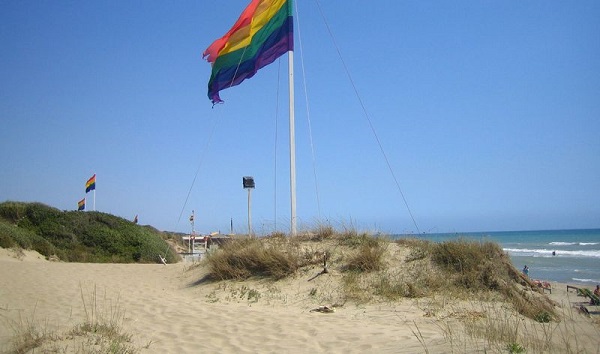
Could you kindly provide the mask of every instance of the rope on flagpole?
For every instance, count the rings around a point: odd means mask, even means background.
[[[215,131],[218,123],[221,119],[216,118],[211,130],[209,137],[206,142],[200,155],[198,166],[196,170],[195,174],[189,189],[178,219],[178,224],[180,221],[182,216],[185,209],[191,193],[201,168],[204,157],[210,145]]]
[[[358,102],[362,109],[364,117],[366,120],[373,134],[380,151],[384,159],[390,173],[400,194],[409,215],[418,233],[421,233],[418,225],[400,185],[399,181],[395,174],[381,141],[376,131],[373,123],[360,94],[356,86],[344,59],[327,20],[321,7],[319,0],[316,1],[320,13],[337,53],[347,77],[352,87],[357,98]]]

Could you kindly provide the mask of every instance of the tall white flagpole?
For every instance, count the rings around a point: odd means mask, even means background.
[[[293,64],[293,50],[288,51],[289,88],[289,117],[290,151],[290,192],[291,214],[291,235],[294,236],[297,234],[296,217],[296,183],[295,148],[295,130],[294,107],[294,87]]]
[[[94,173],[94,188],[93,192],[94,190],[93,199],[93,210],[96,211],[96,205],[95,207],[96,201],[96,173]]]

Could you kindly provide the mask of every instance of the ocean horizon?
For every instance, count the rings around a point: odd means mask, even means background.
[[[407,237],[414,237],[437,242],[441,242],[460,238],[479,241],[490,241],[498,243],[509,256],[514,266],[518,269],[522,269],[526,264],[529,268],[529,277],[533,279],[592,287],[600,283],[600,229],[572,229],[570,230],[547,230],[505,231],[450,233],[427,233],[419,235],[391,235],[392,239]]]

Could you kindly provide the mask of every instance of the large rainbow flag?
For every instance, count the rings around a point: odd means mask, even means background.
[[[96,182],[96,174],[94,174],[91,178],[90,177],[86,183],[86,193],[87,193],[92,190],[95,190]]]
[[[214,104],[223,102],[218,93],[222,90],[239,84],[244,80],[255,75],[258,70],[271,63],[280,56],[293,49],[293,31],[292,0],[252,0],[229,31],[222,37],[213,42],[203,53],[203,57],[212,64],[212,71],[208,86],[208,96]]]

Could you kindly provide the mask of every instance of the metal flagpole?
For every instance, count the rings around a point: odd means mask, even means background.
[[[251,212],[251,192],[252,188],[247,188],[248,192],[248,236],[251,237],[252,237],[252,231]]]
[[[293,50],[288,51],[289,88],[289,117],[290,151],[290,192],[291,214],[291,235],[294,236],[297,234],[296,217],[296,183],[295,148],[295,131],[294,108],[294,87],[293,64]],[[291,6],[291,0],[290,2],[290,8]]]

